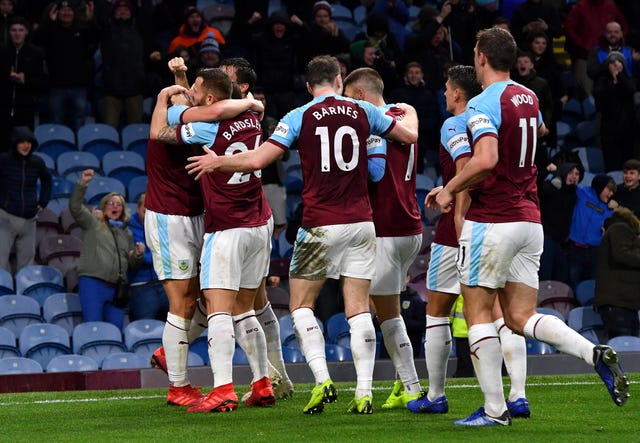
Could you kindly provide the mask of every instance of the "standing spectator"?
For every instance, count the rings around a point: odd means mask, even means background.
[[[626,161],[623,165],[623,182],[617,185],[616,192],[613,198],[619,205],[629,209],[638,217],[640,217],[640,160],[634,158]]]
[[[234,2],[235,8],[235,14],[232,21],[231,27],[227,36],[227,46],[231,55],[249,58],[252,51],[252,37],[257,34],[261,33],[267,23],[269,4],[269,0],[245,0],[238,2]]]
[[[210,32],[213,34],[213,38],[217,41],[219,45],[223,45],[227,42],[219,29],[209,26],[204,19],[200,10],[194,6],[190,6],[185,9],[183,23],[180,27],[178,35],[170,42],[167,52],[172,54],[178,46],[184,46],[190,51],[192,56],[197,56],[198,52],[198,44],[208,38]]]
[[[566,46],[571,58],[576,86],[576,97],[582,99],[592,94],[593,83],[587,74],[587,58],[589,53],[596,45],[602,29],[611,21],[615,21],[621,24],[624,34],[627,30],[627,21],[613,0],[579,0],[570,11],[565,21]]]
[[[122,329],[124,321],[124,307],[114,305],[118,284],[127,284],[127,271],[142,264],[145,247],[143,242],[134,243],[132,233],[126,225],[129,218],[124,197],[114,192],[108,194],[101,199],[98,211],[92,213],[82,204],[89,183],[94,177],[94,170],[88,169],[83,171],[73,190],[69,203],[71,214],[83,231],[83,245],[78,266],[78,289],[83,315],[83,321],[106,321],[114,324]]]
[[[606,24],[601,36],[599,38],[598,43],[589,53],[587,61],[587,73],[592,80],[596,82],[599,76],[608,73],[608,69],[606,61],[609,54],[613,51],[618,51],[623,55],[626,72],[631,78],[632,74],[633,60],[631,48],[624,45],[623,33],[621,25],[614,21]]]
[[[9,34],[9,25],[15,13],[15,5],[14,0],[0,0],[0,45],[6,44],[10,41]]]
[[[28,42],[29,24],[24,18],[15,15],[9,26],[10,42],[0,48],[0,112],[0,151],[6,151],[10,145],[10,139],[11,129],[15,126],[27,126],[33,130],[39,98],[46,91],[47,77],[47,69],[43,50]]]
[[[638,336],[640,332],[638,313],[640,305],[640,220],[627,208],[620,207],[615,209],[611,217],[605,221],[605,230],[598,255],[598,265],[595,280],[595,295],[594,304],[601,316],[609,339],[621,335]]]
[[[39,27],[34,33],[34,43],[38,45],[44,49],[49,73],[49,82],[48,105],[49,119],[53,122],[67,125],[75,131],[85,123],[88,91],[92,83],[94,71],[94,54],[98,46],[97,28],[93,16],[93,1],[86,2],[86,20],[81,20],[70,1],[58,1],[50,7],[48,15],[44,18]]]
[[[437,137],[438,113],[438,106],[434,93],[428,88],[424,79],[424,75],[421,63],[413,61],[408,63],[405,68],[404,85],[390,92],[390,101],[410,104],[415,108],[418,116],[419,125],[417,172],[423,173],[425,165],[425,157],[428,161],[434,159],[433,164],[437,164],[437,157],[438,141]],[[433,152],[435,156],[428,157],[426,153],[430,151]]]
[[[374,44],[366,40],[361,40],[351,45],[351,49],[354,68],[364,67],[374,69],[382,77],[384,85],[392,90],[398,85],[398,78],[394,66],[387,60],[377,55]]]
[[[634,100],[635,84],[627,73],[623,54],[617,51],[611,51],[604,62],[607,71],[597,77],[594,86],[594,95],[596,108],[600,114],[600,144],[602,149],[606,171],[618,170],[622,164],[633,156],[635,133],[634,129],[635,119]]]
[[[313,20],[309,26],[304,25],[302,29],[302,38],[304,42],[301,63],[305,66],[310,59],[317,55],[335,55],[349,52],[349,40],[339,28],[338,24],[332,19],[332,6],[326,1],[323,0],[315,2],[312,9]]]
[[[534,30],[545,32],[551,37],[559,37],[562,30],[562,25],[558,10],[549,1],[541,0],[527,0],[515,7],[511,19],[511,31],[518,45],[522,47],[525,42],[526,35]]]
[[[31,154],[37,148],[38,143],[32,132],[28,127],[23,126],[14,128],[12,135],[11,151],[0,155],[0,163],[2,167],[0,171],[0,211],[0,267],[10,272],[9,258],[14,242],[16,251],[16,270],[33,263],[36,247],[36,228],[37,214],[47,206],[51,193],[51,175],[41,158]],[[40,191],[38,196],[37,185],[40,179]]]
[[[616,189],[615,181],[607,175],[597,175],[593,179],[590,187],[577,187],[577,197],[569,233],[569,279],[570,285],[574,290],[580,281],[595,278],[597,262],[597,256],[602,236],[602,229],[604,222],[612,213],[611,207],[616,205],[615,201],[610,204],[610,200]]]
[[[151,0],[142,0],[140,9],[134,18],[133,13],[133,6],[130,0],[116,0],[112,3],[111,12],[105,0],[95,0],[95,12],[101,38],[100,44],[102,55],[102,120],[115,128],[119,128],[123,107],[126,118],[125,124],[142,122],[143,112],[143,95],[145,91],[146,80],[145,63],[145,33],[150,31],[150,19],[152,15],[152,7]]]
[[[167,296],[153,268],[152,252],[145,247],[143,262],[138,268],[129,271],[128,277],[129,281],[129,320],[134,321],[140,319],[152,319],[165,320],[169,309],[169,304]],[[131,217],[128,224],[133,236],[134,243],[142,243],[146,245],[144,226],[144,219],[146,210],[145,205],[146,193],[142,193],[138,198],[136,205],[136,211]]]

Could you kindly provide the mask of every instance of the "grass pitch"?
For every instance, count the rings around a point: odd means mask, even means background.
[[[353,395],[354,383],[336,383],[339,402],[326,405],[323,414],[305,415],[301,411],[309,397],[311,385],[296,385],[296,395],[291,399],[279,401],[272,408],[252,408],[242,405],[232,413],[191,414],[185,412],[186,408],[167,406],[165,402],[166,389],[0,394],[0,442],[196,442],[432,442],[556,442],[627,442],[640,441],[640,410],[635,398],[635,382],[640,374],[630,374],[632,396],[623,408],[615,406],[598,376],[594,375],[532,376],[527,379],[527,394],[532,412],[531,419],[515,419],[511,427],[472,428],[453,426],[452,421],[469,415],[482,405],[482,395],[475,379],[451,379],[447,381],[447,394],[450,406],[449,414],[433,415],[414,414],[404,410],[382,410],[380,406],[391,391],[392,382],[376,382],[374,386],[374,414],[364,416],[348,414],[346,408]],[[236,386],[240,398],[247,386]]]

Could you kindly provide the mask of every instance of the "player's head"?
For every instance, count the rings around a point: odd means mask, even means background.
[[[344,95],[348,97],[360,100],[366,100],[369,98],[379,98],[383,96],[384,84],[378,72],[371,68],[358,68],[350,73],[344,80]]]
[[[306,73],[308,88],[309,92],[313,94],[312,90],[319,86],[333,86],[336,92],[340,93],[342,90],[342,81],[340,75],[340,65],[338,61],[334,56],[322,55],[313,58],[307,65]]]
[[[515,61],[517,52],[517,46],[513,37],[508,31],[498,27],[494,27],[478,31],[476,45],[474,49],[474,59],[476,71],[480,77],[487,65],[495,71],[504,72],[509,72]]]
[[[478,83],[476,73],[474,68],[470,66],[460,65],[455,65],[448,69],[448,79],[445,85],[445,95],[447,111],[451,113],[455,113],[456,105],[465,106],[469,100],[479,94],[482,90],[481,85]]]
[[[242,97],[246,96],[247,92],[251,90],[257,81],[257,75],[251,64],[245,59],[241,57],[226,58],[220,63],[220,68],[228,74],[232,81],[236,82],[240,86],[242,93]]]
[[[196,105],[205,105],[213,103],[220,100],[231,98],[233,89],[232,82],[227,73],[218,68],[208,68],[198,70],[196,79],[191,88],[190,92],[192,103]]]

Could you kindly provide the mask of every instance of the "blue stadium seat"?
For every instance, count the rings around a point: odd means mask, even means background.
[[[15,276],[16,286],[16,293],[34,298],[43,307],[46,298],[52,294],[60,292],[65,292],[65,288],[63,278],[61,271],[51,266],[43,265],[32,265],[24,267],[17,272]]]
[[[298,349],[287,347],[286,346],[282,348],[283,356],[285,363],[296,363],[305,362],[305,359],[300,350]]]
[[[618,336],[608,340],[607,345],[613,347],[616,351],[621,352],[636,352],[640,351],[640,337],[634,336]]]
[[[79,296],[74,293],[56,293],[48,297],[43,306],[43,316],[46,322],[61,326],[67,331],[70,336],[72,335],[75,327],[82,322],[82,311]]]
[[[362,27],[366,24],[367,15],[367,11],[365,6],[363,5],[357,5],[353,10],[353,19],[355,24]]]
[[[350,336],[350,327],[347,321],[346,316],[344,312],[340,312],[333,315],[327,319],[326,326],[326,336],[329,343],[337,343],[338,338],[345,336]]]
[[[593,306],[582,306],[571,309],[567,317],[567,324],[576,331],[586,336],[595,334],[598,343],[605,343],[607,339],[602,319],[599,313],[593,309]],[[593,337],[589,337],[593,342]]]
[[[325,352],[327,361],[349,361],[354,360],[350,349],[339,345],[333,344],[325,344]]]
[[[27,325],[42,323],[43,319],[40,312],[41,311],[39,303],[33,298],[21,295],[4,295],[0,297],[0,326],[8,328],[17,338]]]
[[[92,321],[78,324],[74,329],[72,334],[73,352],[77,354],[90,356],[100,364],[105,356],[114,353],[128,351],[123,341],[122,334],[119,328],[111,323],[99,321]]]
[[[280,336],[282,346],[288,346],[293,348],[300,349],[296,338],[292,321],[291,316],[288,314],[279,318]]]
[[[127,187],[133,178],[146,175],[145,168],[145,160],[141,155],[133,151],[112,151],[105,154],[102,160],[102,168],[106,176],[118,179]]]
[[[593,96],[589,96],[583,99],[582,104],[583,116],[585,120],[591,120],[595,118],[596,113],[595,100]]]
[[[527,354],[551,354],[559,352],[549,344],[533,339],[526,339]]]
[[[123,196],[126,196],[126,189],[120,181],[114,178],[106,177],[96,177],[89,184],[85,196],[86,202],[91,205],[97,205],[104,196],[112,192],[115,192]]]
[[[101,159],[107,152],[122,149],[120,142],[120,133],[113,127],[103,123],[87,123],[78,129],[77,134],[77,140],[78,150],[91,152]]]
[[[21,355],[16,345],[16,337],[14,333],[9,329],[5,327],[0,327],[0,359],[11,357],[20,357]]]
[[[63,372],[75,372],[94,371],[100,369],[98,364],[92,357],[74,354],[69,354],[67,355],[60,355],[55,357],[50,360],[46,367],[46,372],[50,373]]]
[[[57,325],[45,323],[27,325],[22,331],[19,336],[19,347],[21,354],[25,357],[34,359],[44,368],[46,368],[50,360],[59,355],[71,354],[70,339],[69,335],[63,327]]]
[[[205,365],[209,365],[210,361],[208,353],[208,332],[206,328],[200,336],[195,339],[189,346],[189,351],[195,353],[200,356],[203,361]]]
[[[139,195],[146,192],[146,188],[148,183],[148,179],[146,175],[143,175],[132,178],[129,182],[127,189],[127,201],[132,203],[136,203]]]
[[[539,287],[537,303],[537,307],[546,307],[551,308],[561,313],[566,319],[570,310],[578,305],[577,301],[574,296],[573,291],[570,286],[563,282],[552,280],[539,281]]]
[[[117,352],[106,355],[102,361],[101,368],[103,370],[142,369],[151,367],[150,363],[150,359],[143,355],[130,352]]]
[[[249,363],[248,358],[244,350],[240,347],[236,346],[232,361],[234,366],[235,365],[248,365]]]
[[[595,120],[584,120],[577,123],[575,127],[575,135],[579,145],[584,146],[596,146],[598,141],[597,137],[598,133],[598,129],[597,124]]]
[[[602,173],[605,171],[605,167],[603,154],[601,149],[596,147],[585,146],[581,146],[573,149],[572,151],[577,152],[578,155],[586,171],[596,174]],[[583,183],[587,180],[583,179]],[[587,184],[590,185],[590,182]]]
[[[43,371],[41,364],[34,360],[29,358],[19,357],[10,357],[6,358],[0,359],[0,374],[3,375],[27,374],[38,373],[42,373]]]
[[[55,161],[50,155],[44,152],[37,151],[32,154],[44,159],[43,160],[47,168],[51,173],[55,173],[56,172],[56,168]]]
[[[537,307],[536,309],[537,313],[548,315],[552,315],[555,316],[561,320],[566,323],[566,318],[560,312],[556,310],[551,308]]]
[[[162,346],[162,337],[165,323],[163,321],[151,319],[142,319],[131,322],[127,325],[124,330],[125,345],[129,351],[139,353],[150,356],[158,347]]]
[[[568,144],[567,142],[573,134],[573,130],[571,126],[565,122],[561,121],[556,121],[556,127],[558,143],[558,147],[560,148]]]
[[[595,294],[595,279],[590,279],[588,280],[584,280],[578,283],[576,286],[575,294],[578,301],[582,306],[588,306],[593,305]]]
[[[52,180],[51,198],[70,198],[72,192],[75,185],[76,184],[72,181],[62,177],[53,177]]]
[[[596,175],[597,174],[587,171],[585,171],[582,179],[579,183],[578,186],[583,187],[590,187],[593,179]]]
[[[416,188],[417,188],[429,191],[435,187],[435,184],[433,180],[428,176],[424,174],[420,173],[419,173],[417,174],[416,175]]]
[[[150,124],[146,123],[132,123],[134,124],[129,124],[123,127],[120,134],[123,149],[125,150],[137,152],[145,158],[147,144],[150,130]]]
[[[53,199],[48,202],[47,208],[54,212],[57,216],[60,216],[62,212],[65,208],[68,208],[69,200],[68,198],[56,198],[58,199]]]
[[[57,171],[59,176],[66,177],[73,185],[79,179],[83,170],[88,169],[93,169],[97,174],[101,172],[100,160],[95,154],[88,152],[75,151],[61,154],[57,161]]]
[[[58,234],[56,235],[50,235],[42,239],[38,246],[38,255],[42,263],[55,268],[59,270],[63,276],[72,269],[77,269],[82,248],[83,241],[77,237],[70,234]]]
[[[15,287],[13,277],[10,272],[0,267],[0,295],[11,294],[15,294]]]
[[[72,129],[67,126],[60,124],[49,123],[38,125],[34,130],[34,135],[38,141],[39,146],[36,151],[50,156],[55,162],[61,153],[77,150],[75,134]]]
[[[607,171],[607,173],[606,174],[613,178],[616,183],[616,184],[620,185],[623,181],[624,172],[621,170],[613,170],[611,171]]]

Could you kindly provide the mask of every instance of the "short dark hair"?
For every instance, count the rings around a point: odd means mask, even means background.
[[[231,58],[226,58],[221,62],[220,66],[231,66],[235,68],[237,83],[244,83],[248,84],[250,90],[255,84],[257,80],[257,76],[255,71],[252,65],[245,58],[239,57],[233,57]]]
[[[640,172],[640,160],[633,158],[624,162],[623,167],[623,171],[634,170]]]
[[[383,95],[384,87],[383,81],[378,72],[371,68],[364,67],[356,69],[346,76],[343,82],[343,85],[345,89],[350,85],[354,84],[358,84],[368,91],[379,95]]]
[[[327,83],[331,84],[336,77],[340,75],[340,66],[338,61],[335,57],[327,55],[321,55],[313,58],[307,65],[306,72],[307,82],[313,87]]]
[[[233,87],[231,79],[227,73],[218,68],[200,68],[197,73],[197,77],[203,77],[203,87],[212,94],[219,100],[227,99],[232,97]]]
[[[508,31],[499,27],[491,27],[493,28],[484,29],[478,32],[477,37],[477,50],[485,55],[490,66],[496,71],[509,72],[513,65],[516,59],[517,50],[517,46],[513,37]]]
[[[474,97],[482,92],[482,88],[480,84],[477,80],[475,69],[471,66],[461,65],[455,65],[448,69],[448,78],[451,83],[462,90],[467,101]]]

